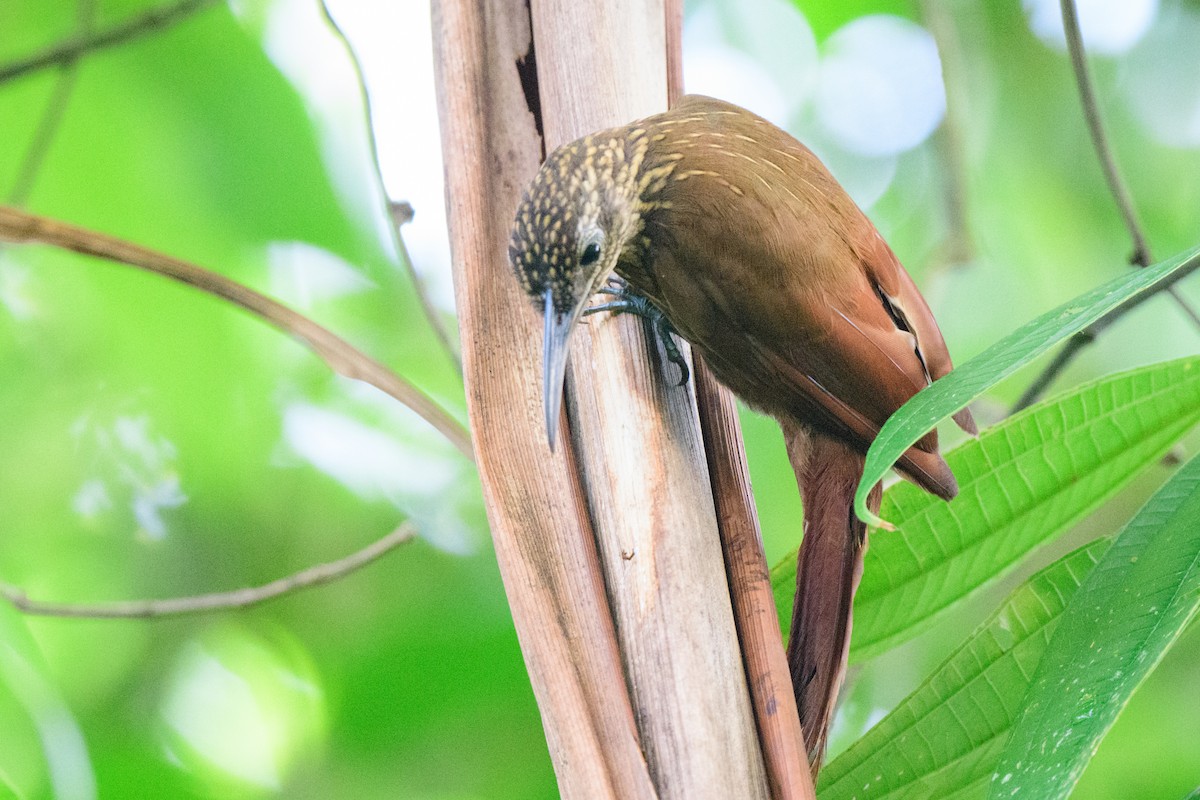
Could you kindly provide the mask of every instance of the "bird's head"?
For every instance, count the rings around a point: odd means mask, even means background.
[[[524,291],[532,298],[544,317],[544,407],[550,447],[554,448],[570,334],[589,299],[612,273],[633,229],[633,201],[630,193],[631,179],[620,142],[611,138],[588,137],[561,147],[550,155],[527,190],[517,212],[509,247],[509,258]]]

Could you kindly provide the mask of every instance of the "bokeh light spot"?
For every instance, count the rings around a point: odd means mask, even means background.
[[[307,309],[318,303],[368,291],[376,287],[361,271],[329,251],[308,243],[295,241],[271,242],[266,248],[270,294],[290,306]]]
[[[872,15],[856,19],[834,32],[826,43],[816,96],[816,109],[819,122],[842,147],[857,154],[874,157],[893,155],[912,149],[927,139],[939,125],[945,113],[946,101],[937,46],[930,34],[915,23],[891,15]]]
[[[815,37],[805,18],[793,4],[782,0],[712,0],[692,8],[685,22],[683,51],[685,87],[688,92],[709,95],[738,104],[785,128],[793,114],[807,99],[815,79],[817,58]],[[786,92],[780,82],[786,80]]]
[[[224,628],[185,645],[178,656],[160,712],[164,728],[164,746],[171,761],[227,790],[240,786],[276,791],[284,786],[290,770],[324,733],[323,695],[308,658],[295,644],[268,642],[240,629]]]
[[[1164,15],[1138,46],[1130,52],[1125,67],[1125,79],[1120,86],[1137,122],[1157,141],[1172,147],[1191,148],[1200,146],[1200,54],[1195,45],[1200,38],[1200,13],[1189,7],[1180,7]]]
[[[1124,53],[1140,41],[1153,23],[1158,12],[1158,0],[1075,0],[1080,30],[1086,49],[1093,54],[1117,55]],[[1060,0],[1023,0],[1031,30],[1044,42],[1065,51],[1066,46]]]

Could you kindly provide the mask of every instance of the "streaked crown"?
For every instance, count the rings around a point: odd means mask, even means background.
[[[645,158],[648,140],[644,129],[621,128],[594,134],[561,147],[552,152],[528,188],[517,212],[509,247],[509,258],[524,291],[541,304],[548,289],[552,292],[554,309],[563,314],[593,292],[597,283],[611,271],[630,239],[639,231],[640,170]]]

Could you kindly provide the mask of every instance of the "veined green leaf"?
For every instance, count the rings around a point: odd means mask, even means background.
[[[1034,797],[1046,800],[1068,796],[1103,737],[1138,686],[1155,667],[1200,607],[1200,456],[1183,466],[1147,503],[1121,533],[1070,602],[1033,675],[1032,683],[1021,704],[1023,711],[1002,754],[991,783],[990,798]]]
[[[1200,266],[1200,251],[1198,247],[1152,266],[1133,271],[1077,297],[1029,322],[914,396],[887,421],[869,449],[863,477],[855,497],[856,512],[861,519],[876,525],[888,524],[868,511],[866,500],[870,488],[881,479],[903,453],[925,433],[1013,372],[1067,337],[1079,331],[1119,305],[1138,296],[1154,292],[1179,273],[1185,274]]]
[[[1104,538],[1079,549],[1048,566],[1016,589],[995,613],[917,689],[875,727],[823,770],[819,787],[821,798],[877,798],[922,800],[929,797],[981,798],[1004,745],[1004,738],[1020,711],[1020,703],[1036,665],[1066,604],[1111,543]]]
[[[863,660],[931,626],[939,614],[1006,573],[1036,546],[1051,540],[1130,481],[1200,421],[1200,357],[1153,365],[1102,379],[1030,408],[950,452],[946,458],[960,480],[960,496],[948,504],[904,482],[886,491],[882,511],[899,525],[897,532],[874,531],[856,598],[851,660]],[[782,625],[788,627],[795,580],[795,558],[787,558],[771,572]]]
[[[1057,537],[1157,460],[1200,421],[1200,358],[1188,358],[1151,366],[1104,378],[1021,413],[955,450],[948,460],[960,481],[960,496],[948,504],[908,483],[897,484],[888,494],[886,513],[900,524],[896,532],[876,531],[865,559],[864,574],[856,599],[852,649],[858,659],[866,658],[926,629],[949,607],[1006,574],[1036,547]]]

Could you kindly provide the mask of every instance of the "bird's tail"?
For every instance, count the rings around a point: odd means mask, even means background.
[[[787,655],[810,765],[815,778],[825,751],[828,730],[846,668],[850,638],[853,596],[860,580],[866,544],[866,526],[854,515],[853,498],[863,470],[864,457],[850,445],[817,432],[810,432],[785,423],[784,434],[803,500],[804,532],[799,554],[796,593]],[[878,484],[871,492],[869,505],[877,513],[881,494]]]

